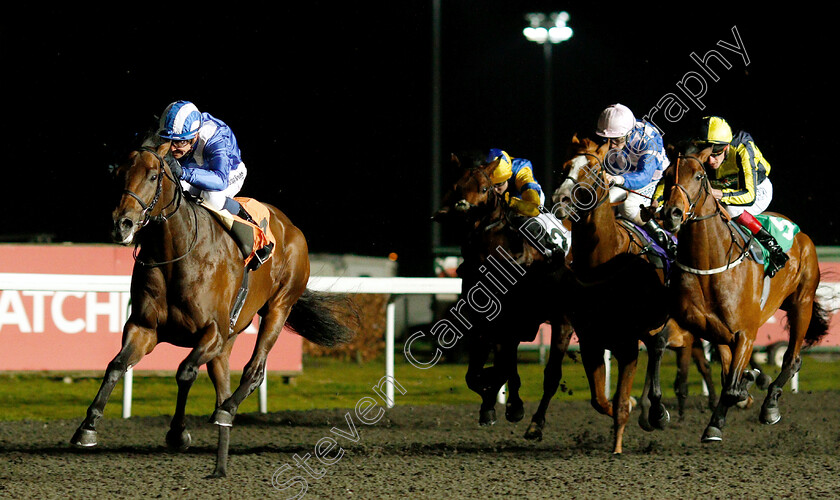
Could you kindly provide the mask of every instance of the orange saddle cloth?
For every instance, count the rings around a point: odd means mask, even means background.
[[[242,205],[245,210],[253,219],[256,225],[237,216],[233,216],[235,220],[249,226],[253,229],[254,242],[252,252],[245,260],[246,265],[253,257],[255,251],[264,247],[270,243],[273,244],[272,255],[277,246],[274,235],[271,232],[269,224],[270,218],[270,211],[263,204],[252,198],[240,197],[233,198]]]

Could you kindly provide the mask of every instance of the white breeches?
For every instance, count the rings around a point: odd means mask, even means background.
[[[223,210],[226,198],[233,198],[241,189],[247,174],[247,170],[244,163],[240,163],[237,169],[230,171],[228,179],[228,187],[220,191],[215,191],[203,190],[189,184],[184,181],[181,181],[183,189],[192,195],[201,198],[208,204],[219,211]]]
[[[614,186],[609,190],[610,199],[610,203],[614,203],[623,202],[618,207],[618,213],[625,218],[635,222],[641,225],[643,222],[640,217],[640,206],[649,206],[657,185],[659,181],[657,180],[637,190],[629,191],[621,187]]]
[[[768,207],[772,200],[773,192],[773,187],[768,177],[756,186],[756,195],[753,204],[749,205],[725,205],[725,209],[732,218],[737,218],[742,212],[746,211],[753,215],[757,215],[763,213]]]

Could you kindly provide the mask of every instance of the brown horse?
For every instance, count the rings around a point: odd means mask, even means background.
[[[216,389],[216,409],[210,420],[220,427],[216,465],[212,477],[226,476],[230,428],[238,408],[244,399],[259,386],[265,376],[265,359],[285,324],[314,343],[330,346],[350,340],[355,332],[335,319],[346,304],[342,297],[307,290],[310,268],[306,241],[303,235],[279,209],[266,205],[271,213],[269,227],[277,242],[273,257],[257,270],[250,273],[247,297],[236,320],[232,321],[232,306],[246,271],[239,248],[214,216],[183,196],[179,181],[175,179],[163,157],[170,147],[168,142],[156,147],[148,142],[116,170],[117,179],[123,181],[120,200],[113,214],[113,240],[124,245],[139,242],[131,283],[132,310],[123,331],[122,348],[108,366],[101,386],[83,421],[70,442],[78,446],[91,447],[97,444],[96,423],[102,417],[106,403],[115,385],[129,367],[134,366],[159,343],[164,342],[192,349],[177,370],[178,395],[176,408],[165,440],[171,448],[186,450],[191,440],[185,424],[185,409],[188,393],[201,365],[208,364],[208,373]],[[231,394],[229,358],[236,336],[250,324],[255,313],[262,317],[253,355],[245,367],[238,388]]]
[[[569,160],[563,166],[563,180],[553,195],[554,211],[559,218],[572,219],[572,270],[581,281],[593,281],[598,276],[611,281],[614,295],[597,297],[593,303],[580,302],[572,315],[572,322],[580,339],[581,353],[589,381],[593,408],[614,418],[614,453],[621,453],[623,433],[631,410],[631,390],[637,362],[639,340],[646,345],[649,357],[644,394],[642,394],[640,424],[646,431],[664,427],[670,418],[663,404],[659,379],[659,367],[663,350],[668,346],[680,352],[680,370],[675,386],[678,390],[687,376],[688,362],[693,351],[710,389],[710,397],[714,398],[713,387],[701,344],[667,317],[668,311],[664,272],[648,262],[644,243],[617,220],[609,203],[608,184],[604,175],[603,159],[609,149],[607,145],[598,146],[595,142],[575,136],[572,141]],[[610,350],[619,365],[618,387],[611,404],[607,399],[604,387],[605,377],[604,350]],[[614,263],[619,274],[609,277],[604,266],[618,259],[629,261],[627,255],[637,255],[636,277]],[[684,406],[685,391],[677,390],[681,411]]]
[[[702,437],[703,442],[720,441],[727,411],[730,406],[748,399],[747,389],[755,374],[748,369],[758,328],[780,308],[787,312],[790,340],[780,373],[768,389],[760,414],[762,423],[775,424],[781,419],[778,402],[783,387],[801,367],[800,348],[816,343],[828,332],[827,314],[816,300],[816,289],[821,279],[815,246],[806,233],[798,232],[788,253],[790,260],[774,278],[765,278],[763,265],[746,257],[747,251],[722,205],[711,193],[711,186],[703,164],[711,153],[711,147],[703,149],[693,145],[666,170],[664,182],[666,201],[661,212],[663,227],[679,233],[677,274],[671,283],[677,292],[673,313],[680,324],[695,335],[717,344],[721,358],[723,387],[720,400]],[[769,280],[769,291],[764,295],[765,280]]]
[[[465,379],[469,388],[480,395],[482,400],[478,421],[483,426],[495,422],[496,395],[503,384],[508,383],[508,399],[506,403],[506,418],[514,423],[524,417],[524,406],[519,394],[521,383],[517,370],[517,352],[520,342],[533,340],[542,322],[550,322],[553,327],[549,358],[545,370],[542,399],[525,436],[530,439],[541,439],[548,404],[558,389],[562,375],[562,362],[573,331],[564,313],[561,281],[566,271],[565,258],[560,256],[550,260],[527,240],[511,220],[510,208],[493,188],[489,174],[498,166],[498,160],[486,165],[462,167],[459,157],[452,155],[453,167],[463,170],[461,175],[444,197],[441,209],[432,217],[438,222],[453,225],[463,238],[461,249],[463,261],[457,272],[463,281],[464,294],[475,286],[485,284],[485,289],[493,292],[500,305],[501,314],[489,321],[483,314],[471,314],[469,322],[474,325],[465,339],[468,344],[469,364]],[[503,272],[495,266],[501,263],[520,270],[523,274],[509,273],[517,279],[515,284],[505,280]],[[491,353],[494,357],[493,367],[484,367]],[[470,312],[467,307],[460,307],[459,313]],[[515,263],[505,262],[508,255]],[[497,287],[493,279],[503,286]]]

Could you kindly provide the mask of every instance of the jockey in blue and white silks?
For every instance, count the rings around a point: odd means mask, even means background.
[[[653,124],[642,120],[637,120],[630,109],[620,104],[614,104],[605,109],[599,117],[596,133],[607,140],[611,149],[607,154],[604,162],[608,180],[613,185],[610,189],[610,203],[620,203],[617,214],[645,228],[663,248],[676,255],[676,246],[668,234],[652,219],[646,222],[642,220],[640,214],[642,206],[646,207],[650,205],[658,183],[669,164],[661,134]]]
[[[228,125],[207,113],[201,113],[193,103],[186,101],[177,101],[168,106],[161,117],[158,135],[162,138],[171,141],[171,154],[180,166],[178,175],[187,192],[203,199],[216,210],[226,210],[234,215],[238,215],[242,208],[233,198],[241,189],[247,174],[235,136]]]
[[[238,201],[233,199],[243,186],[247,173],[235,135],[227,124],[207,113],[201,113],[193,103],[181,100],[169,104],[161,116],[158,133],[161,139],[170,141],[170,152],[168,162],[174,175],[181,180],[183,189],[223,215],[227,214],[235,216],[257,225],[251,216]],[[231,225],[231,233],[236,239],[247,259],[254,239],[250,227],[235,220]],[[274,245],[270,244],[255,251],[255,258],[250,260],[249,269],[254,270],[267,260]]]

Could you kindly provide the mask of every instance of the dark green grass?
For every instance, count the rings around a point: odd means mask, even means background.
[[[384,361],[380,359],[364,364],[321,358],[304,358],[304,372],[287,385],[280,376],[268,375],[268,411],[321,409],[353,407],[360,398],[374,395],[373,388],[384,375]],[[0,421],[31,419],[40,420],[71,418],[82,419],[100,384],[102,373],[81,375],[77,374],[37,373],[33,374],[0,374]],[[426,370],[416,368],[407,362],[403,356],[396,355],[395,377],[406,390],[406,395],[396,394],[397,405],[462,404],[479,404],[478,396],[468,389],[464,381],[466,365],[440,363]],[[173,413],[177,389],[173,374],[167,376],[134,373],[132,416],[169,415]],[[801,391],[825,391],[840,389],[840,363],[828,355],[805,355],[799,383]],[[589,399],[589,391],[581,362],[566,358],[563,368],[563,390],[556,395],[553,404],[575,399]],[[521,395],[526,402],[536,402],[541,398],[543,366],[538,363],[534,352],[521,352],[519,370],[523,384]],[[187,413],[195,415],[209,415],[215,406],[215,394],[206,372],[202,371],[190,394]],[[674,401],[673,382],[676,373],[675,356],[669,351],[662,364],[663,390],[666,401]],[[106,409],[106,418],[121,418],[123,385],[119,383]],[[689,379],[689,393],[699,395],[702,389],[700,375],[692,364]],[[644,378],[645,354],[641,353],[635,384],[634,395],[639,395]],[[258,412],[258,396],[255,392],[242,405],[239,413]],[[712,363],[714,382],[719,389],[720,365]],[[777,367],[765,366],[766,372],[773,377],[778,373]],[[231,380],[235,388],[240,373],[234,373]],[[612,366],[613,387],[617,371],[614,360]]]

